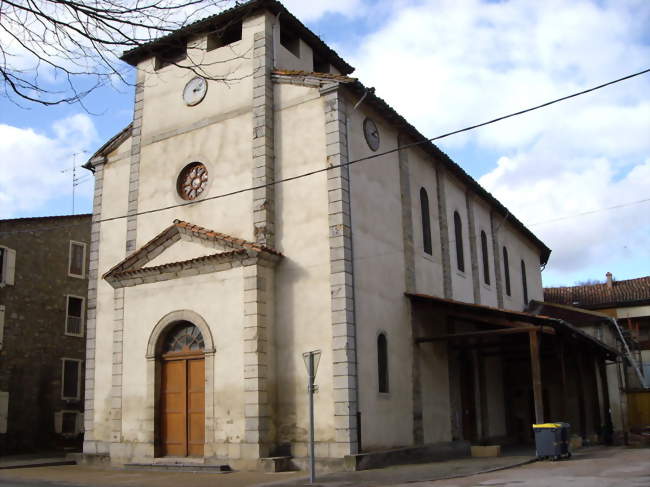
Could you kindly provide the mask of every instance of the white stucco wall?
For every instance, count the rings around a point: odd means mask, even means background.
[[[444,292],[443,287],[442,253],[441,249],[436,172],[436,168],[431,158],[416,148],[410,148],[408,152],[408,159],[411,197],[414,247],[416,292],[436,296],[442,296]],[[432,254],[424,253],[423,242],[423,236],[422,215],[420,199],[420,191],[422,187],[426,190],[429,202],[429,208],[432,243]]]
[[[216,350],[214,357],[214,392],[215,438],[205,440],[227,443],[241,443],[244,431],[244,412],[242,407],[244,390],[243,337],[243,270],[239,267],[227,271],[170,280],[125,289],[124,310],[125,323],[123,353],[123,367],[127,373],[123,375],[122,429],[124,442],[146,442],[148,433],[143,427],[148,411],[143,407],[148,392],[146,351],[148,342],[155,326],[164,316],[173,311],[187,309],[194,311],[204,318],[211,330]]]
[[[308,437],[308,398],[306,392],[307,377],[302,353],[320,348],[322,354],[316,380],[319,390],[315,397],[317,456],[328,456],[325,443],[334,441],[334,410],[332,380],[332,349],[329,247],[327,176],[322,173],[276,186],[276,247],[285,256],[276,269],[276,306],[275,355],[277,363],[277,430],[279,443],[294,442],[293,454],[300,457],[307,455],[306,444]],[[276,178],[281,179],[324,167],[326,159],[325,150],[325,120],[323,101],[317,89],[277,83],[274,88],[275,106],[275,126]]]
[[[350,166],[350,177],[355,299],[355,311],[357,326],[357,346],[359,385],[359,401],[362,420],[362,442],[365,448],[377,448],[412,444],[413,438],[412,341],[405,288],[399,165],[397,152]],[[370,112],[362,105],[356,110],[348,110],[348,136],[350,161],[372,154],[363,136],[363,120],[369,114],[377,124],[381,138],[379,151],[383,152],[397,147],[397,133],[376,114]],[[378,393],[377,356],[377,338],[380,332],[386,333],[389,359],[389,394]]]
[[[534,300],[543,301],[543,290],[540,267],[540,252],[524,239],[520,232],[517,231],[506,221],[501,223],[498,231],[499,247],[502,271],[503,274],[503,246],[507,246],[509,260],[511,291],[511,296],[507,295],[505,289],[505,276],[503,282],[504,308],[514,310],[523,310],[525,306],[523,298],[523,292],[521,266],[521,260],[525,262],[526,270],[528,297],[529,301]]]
[[[451,268],[452,290],[452,299],[459,301],[474,303],[472,265],[469,241],[469,228],[465,193],[466,189],[457,179],[449,175],[446,179],[446,190],[448,233]],[[456,211],[460,215],[462,228],[464,271],[459,270],[456,248],[456,242],[454,220],[454,214]]]
[[[490,212],[488,205],[481,200],[475,198],[473,201],[473,206],[478,267],[480,298],[480,304],[494,307],[498,306],[496,286],[496,271],[494,263],[495,262],[493,252]],[[484,259],[481,243],[481,232],[484,231],[487,238],[487,264],[489,275],[489,284],[485,282],[484,267],[483,263]]]
[[[99,441],[110,441],[110,421],[112,374],[112,358],[113,350],[112,339],[113,329],[114,289],[100,277],[125,256],[126,226],[126,219],[118,219],[100,224],[100,240],[98,260],[97,303],[96,313],[97,317],[95,334],[96,338],[94,389],[94,419],[95,423],[94,438]],[[130,140],[126,140],[118,149],[108,156],[104,169],[103,194],[111,196],[102,200],[102,219],[122,216],[127,213],[129,178],[129,159],[122,156],[130,150]]]

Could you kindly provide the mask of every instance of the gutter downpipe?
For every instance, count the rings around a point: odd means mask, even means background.
[[[617,322],[615,318],[608,318],[610,322],[614,325],[614,327],[617,331],[620,339],[623,344],[626,356],[626,357],[631,364],[634,369],[640,384],[645,388],[649,388],[650,387],[644,378],[637,363],[634,359],[632,355],[628,345]]]
[[[355,326],[354,340],[355,358],[356,403],[357,405],[355,414],[357,422],[357,454],[362,452],[361,406],[360,402],[359,363],[357,307],[354,249],[353,238],[354,240],[352,201],[352,179],[349,165],[348,168],[349,194],[350,204],[349,202],[350,218],[350,236],[352,272],[353,306],[353,315]],[[350,131],[349,116],[346,109],[346,139],[348,162],[350,157],[350,150],[349,139]],[[365,98],[367,94],[367,89],[361,99],[354,105],[353,110],[356,110]]]

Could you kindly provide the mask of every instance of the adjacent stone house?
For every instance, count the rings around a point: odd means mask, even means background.
[[[636,357],[640,364],[648,387],[650,387],[650,276],[624,280],[615,280],[611,272],[607,272],[603,283],[599,283],[561,287],[544,288],[544,298],[546,302],[561,304],[596,311],[615,319],[631,339]],[[638,381],[632,376],[630,387],[639,387]]]
[[[316,403],[316,455],[323,464],[342,465],[344,457],[360,463],[360,452],[438,444],[440,450],[466,452],[469,442],[530,441],[530,424],[558,410],[562,385],[546,365],[557,342],[587,350],[585,361],[615,360],[617,352],[567,323],[523,312],[530,299],[543,299],[541,270],[551,251],[490,194],[371,90],[350,75],[354,69],[275,0],[248,1],[123,55],[123,59],[137,69],[133,122],[96,152],[86,166],[96,174],[89,284],[84,453],[110,456],[112,463],[151,462],[156,457],[195,457],[249,469],[268,456],[291,456],[301,466],[307,454],[308,410],[303,352],[321,350]]]
[[[83,412],[86,302],[88,289],[88,265],[91,215],[77,215],[0,220],[0,453],[22,452],[68,446],[80,446],[83,423]]]

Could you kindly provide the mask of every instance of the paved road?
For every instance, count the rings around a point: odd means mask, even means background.
[[[469,459],[420,465],[394,467],[369,471],[319,476],[318,485],[324,487],[366,487],[389,486],[416,487],[650,487],[650,449],[629,449],[619,448],[592,448],[579,451],[572,459],[558,462],[538,462],[506,470],[446,480],[429,480],[480,471],[489,468],[502,467],[514,459]],[[0,487],[189,487],[242,487],[273,483],[276,487],[287,486],[308,485],[302,472],[270,474],[247,472],[239,472],[228,474],[216,474],[150,471],[126,471],[122,469],[98,468],[75,466],[60,466],[0,471]]]
[[[650,449],[606,448],[608,449],[596,449],[583,453],[579,453],[569,460],[557,462],[539,462],[508,470],[456,479],[400,484],[404,487],[650,487]]]

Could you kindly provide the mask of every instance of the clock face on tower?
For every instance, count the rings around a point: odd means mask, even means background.
[[[376,151],[379,147],[380,143],[380,138],[378,129],[374,121],[370,118],[366,118],[363,123],[364,136],[369,147],[372,151]]]
[[[185,86],[183,93],[183,99],[187,106],[194,106],[200,103],[204,98],[207,92],[207,82],[204,78],[197,76],[190,80]]]
[[[208,174],[206,166],[199,162],[195,162],[186,166],[179,174],[177,182],[177,191],[181,198],[191,201],[196,199],[205,191],[208,180]]]

